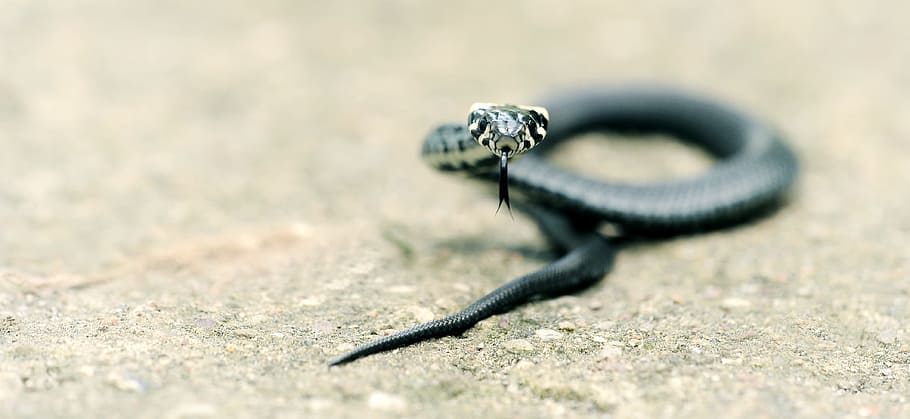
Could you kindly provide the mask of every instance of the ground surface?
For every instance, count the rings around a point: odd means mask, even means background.
[[[423,417],[889,417],[910,415],[910,188],[910,51],[907,1],[666,2],[469,2],[129,1],[44,2],[4,0],[0,7],[0,417],[300,417],[418,416]],[[804,162],[804,173],[790,203],[773,217],[733,230],[635,247],[621,253],[616,268],[601,284],[582,293],[526,306],[483,322],[460,338],[441,339],[330,370],[323,363],[358,343],[454,311],[505,281],[547,262],[546,246],[527,219],[493,215],[496,199],[475,185],[434,173],[417,158],[418,141],[434,122],[461,119],[473,101],[533,102],[536,96],[562,86],[629,81],[659,81],[721,96],[773,121],[790,135]],[[562,161],[608,177],[661,178],[696,172],[707,164],[701,155],[665,141],[582,141],[561,153]]]

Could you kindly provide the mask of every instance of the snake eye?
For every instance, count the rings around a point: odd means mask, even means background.
[[[480,117],[475,119],[473,123],[469,123],[469,127],[471,127],[470,131],[472,136],[476,138],[480,137],[486,130],[488,126],[488,122],[484,117]]]
[[[542,114],[536,110],[531,109],[529,112],[530,117],[534,120],[536,124],[540,126],[541,128],[546,129],[548,124],[548,119]]]

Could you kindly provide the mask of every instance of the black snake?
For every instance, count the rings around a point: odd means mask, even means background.
[[[544,101],[552,122],[535,117],[524,122],[545,126],[547,139],[510,167],[509,181],[527,202],[520,207],[533,218],[550,241],[563,252],[560,258],[540,270],[508,282],[454,315],[422,324],[363,345],[331,361],[329,365],[343,364],[364,356],[408,345],[432,338],[460,334],[482,320],[539,296],[557,295],[581,289],[595,283],[611,269],[616,243],[624,237],[643,236],[663,236],[704,231],[728,226],[761,214],[775,207],[795,180],[798,170],[797,158],[775,129],[724,104],[671,89],[652,87],[626,87],[622,88],[571,91]],[[544,158],[549,149],[578,134],[593,131],[604,131],[628,134],[663,133],[703,148],[719,160],[712,168],[697,176],[653,184],[612,183],[575,174],[547,163]],[[473,114],[469,124],[444,124],[433,130],[423,144],[422,155],[430,165],[440,170],[464,172],[474,178],[496,181],[498,162],[504,178],[507,153],[494,156],[495,148],[478,140],[478,128]],[[619,238],[608,238],[597,232],[603,221],[617,226],[621,232]]]

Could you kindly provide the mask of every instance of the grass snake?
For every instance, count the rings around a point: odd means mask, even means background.
[[[536,221],[544,234],[562,256],[539,270],[512,280],[457,313],[369,342],[329,362],[329,366],[343,364],[368,355],[439,337],[461,334],[482,320],[535,298],[558,295],[583,289],[600,280],[611,269],[616,249],[625,237],[662,237],[703,232],[740,223],[776,208],[798,174],[798,160],[776,129],[725,104],[677,90],[659,87],[642,86],[569,91],[542,101],[551,122],[528,118],[531,124],[545,124],[547,140],[531,146],[525,157],[510,164],[508,182],[522,196],[520,209]],[[611,182],[580,175],[548,163],[545,158],[552,148],[577,135],[594,131],[627,134],[665,134],[701,148],[717,159],[711,168],[695,176],[648,184]],[[477,124],[443,124],[431,131],[422,145],[422,159],[440,171],[464,173],[478,181],[500,181],[500,204],[509,197],[507,188],[504,192],[506,153],[495,154],[496,149],[477,140]],[[598,232],[601,223],[612,223],[621,233],[616,237],[607,237]]]

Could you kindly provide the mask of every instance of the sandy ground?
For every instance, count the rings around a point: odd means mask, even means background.
[[[451,2],[145,1],[50,2],[3,0],[0,11],[0,417],[480,417],[910,417],[910,211],[910,94],[910,7],[903,1],[654,2],[592,1]],[[483,322],[463,336],[436,340],[331,369],[324,362],[354,345],[456,310],[508,279],[547,263],[546,246],[528,219],[493,216],[496,200],[481,187],[428,170],[416,154],[422,136],[435,122],[464,119],[466,107],[475,100],[525,102],[564,86],[656,80],[725,98],[773,121],[789,134],[805,165],[790,204],[770,218],[737,229],[640,246],[621,252],[615,271],[586,292],[529,305]],[[694,173],[708,164],[702,155],[666,141],[592,141],[570,145],[559,157],[566,164],[606,176],[648,180]]]

